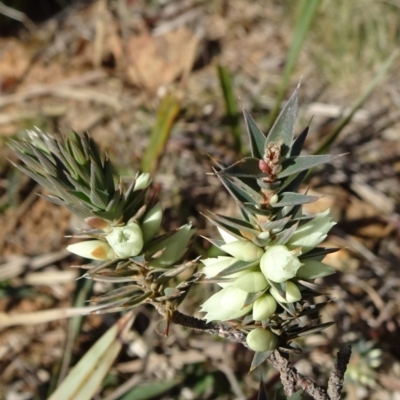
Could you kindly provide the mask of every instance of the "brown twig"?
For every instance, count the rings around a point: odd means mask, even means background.
[[[298,372],[294,366],[289,361],[278,349],[267,359],[280,373],[281,380],[286,396],[291,396],[295,391],[296,387],[300,387],[316,400],[339,400],[343,385],[344,375],[351,353],[351,346],[346,346],[338,352],[328,383],[328,389],[326,390],[318,386],[312,381]],[[213,323],[208,323],[203,320],[183,314],[178,311],[174,311],[171,317],[170,321],[176,324],[193,329],[204,331],[211,334],[215,334],[229,340],[242,344],[247,347],[246,340],[246,334],[240,330],[228,325]],[[161,315],[168,315],[163,305],[155,304]]]
[[[329,378],[328,382],[328,386],[327,393],[330,400],[340,400],[342,389],[343,387],[344,375],[351,356],[351,347],[352,346],[348,345],[339,350],[337,357],[335,361],[334,366]]]

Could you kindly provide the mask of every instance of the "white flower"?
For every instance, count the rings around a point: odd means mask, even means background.
[[[100,260],[100,261],[113,259],[115,258],[115,254],[113,250],[109,244],[103,241],[99,240],[90,240],[68,245],[67,250],[82,257],[95,260]]]
[[[302,297],[299,288],[297,287],[295,283],[289,281],[287,282],[286,283],[286,290],[285,297],[282,297],[280,293],[273,287],[270,288],[270,292],[273,297],[278,301],[282,303],[292,303],[301,300]]]
[[[162,204],[158,203],[146,213],[141,224],[141,227],[143,235],[143,239],[145,243],[154,238],[159,230],[161,223],[163,214],[161,205]]]
[[[134,191],[138,190],[145,189],[151,184],[151,180],[152,181],[149,173],[140,173],[136,178],[134,186]]]
[[[135,256],[139,254],[143,247],[143,237],[141,229],[138,224],[133,222],[121,227],[114,227],[110,233],[106,237],[106,239],[110,245],[114,250],[118,257],[125,258],[131,257]]]
[[[243,275],[239,277],[232,283],[232,287],[238,288],[248,293],[253,293],[262,291],[266,289],[269,285],[264,276],[262,272],[245,270]]]
[[[254,321],[262,321],[267,319],[271,317],[275,312],[277,307],[277,303],[273,296],[269,294],[264,294],[255,301],[253,305],[253,317]]]
[[[224,321],[238,318],[250,312],[252,308],[252,304],[248,306],[243,307],[247,297],[247,293],[237,288],[229,286],[212,295],[201,307],[201,311],[208,313],[202,318],[208,321]]]
[[[335,269],[319,261],[312,259],[302,259],[303,264],[297,272],[296,277],[303,279],[313,279],[320,278],[336,273]]]
[[[263,254],[263,249],[251,242],[243,240],[236,240],[236,241],[225,244],[219,247],[224,251],[242,261],[251,262],[259,260]]]
[[[312,220],[297,228],[295,232],[290,239],[286,245],[290,248],[302,247],[302,253],[306,253],[314,248],[320,244],[326,237],[329,230],[337,223],[332,221],[332,220],[329,210],[316,214]]]
[[[270,351],[274,350],[277,346],[278,342],[278,337],[272,332],[269,329],[257,328],[250,332],[247,336],[246,341],[249,348],[254,351],[259,352],[263,352]]]
[[[302,265],[298,258],[291,253],[286,246],[280,245],[269,247],[260,260],[260,268],[266,278],[274,282],[281,283],[286,281],[296,276],[297,271],[300,267]]]

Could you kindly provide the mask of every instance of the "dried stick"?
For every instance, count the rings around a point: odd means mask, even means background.
[[[346,346],[338,352],[328,383],[328,389],[326,390],[318,386],[312,381],[298,372],[294,366],[289,361],[278,349],[267,359],[280,373],[282,383],[286,396],[291,396],[295,391],[295,387],[300,387],[316,400],[339,400],[343,386],[344,374],[351,355],[351,346]],[[170,319],[173,323],[196,330],[200,330],[211,334],[215,334],[227,339],[241,344],[247,347],[246,340],[246,335],[240,330],[225,324],[208,323],[203,320],[174,311]],[[154,304],[160,313],[165,316],[167,315],[166,309],[160,304]]]
[[[328,383],[328,387],[327,392],[330,400],[340,400],[342,389],[343,387],[344,375],[351,356],[351,347],[352,346],[348,345],[339,350],[337,357],[335,361],[334,366],[329,378]]]

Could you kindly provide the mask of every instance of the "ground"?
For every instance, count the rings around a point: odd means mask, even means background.
[[[37,185],[12,167],[17,160],[6,141],[35,126],[54,134],[71,130],[89,131],[126,177],[139,169],[161,106],[176,114],[168,140],[148,165],[159,188],[165,213],[164,229],[170,229],[191,221],[199,231],[190,256],[207,253],[207,242],[199,237],[217,234],[201,214],[206,210],[235,214],[236,208],[215,178],[205,173],[212,171],[210,157],[229,163],[239,159],[237,143],[225,107],[217,66],[222,66],[232,76],[234,101],[248,110],[263,129],[268,127],[267,117],[275,103],[293,37],[297,9],[294,2],[262,1],[166,1],[96,0],[76,3],[42,22],[30,22],[0,38],[0,195],[0,241],[2,262],[0,272],[0,397],[7,399],[46,399],[61,369],[62,376],[119,316],[113,315],[86,317],[74,338],[74,326],[66,319],[59,320],[60,309],[85,306],[79,294],[103,292],[105,286],[75,280],[80,272],[70,267],[80,262],[64,250],[80,222],[66,210],[48,203]],[[400,95],[399,56],[332,145],[328,152],[345,155],[312,174],[304,188],[323,197],[308,207],[310,214],[329,208],[338,222],[326,242],[342,249],[325,260],[339,272],[325,281],[332,301],[322,312],[322,321],[335,321],[335,325],[319,335],[310,336],[302,343],[303,353],[293,359],[300,371],[324,385],[334,356],[341,343],[354,343],[346,389],[347,399],[400,399],[399,295],[400,225]],[[398,44],[400,13],[396,5],[364,0],[330,2],[322,0],[285,92],[286,99],[301,79],[300,104],[297,133],[312,119],[306,152],[313,153],[361,96]],[[129,338],[96,399],[122,399],[125,392],[141,383],[159,389],[159,394],[139,398],[182,399],[255,399],[260,375],[247,373],[252,357],[249,351],[239,345],[173,326],[167,339],[156,333],[160,318],[153,309],[138,308]],[[211,288],[202,286],[182,308],[191,314]],[[269,393],[277,388],[278,374],[270,368],[264,378]],[[240,120],[242,152],[247,150],[247,136]],[[54,310],[54,317],[39,313],[44,310]]]

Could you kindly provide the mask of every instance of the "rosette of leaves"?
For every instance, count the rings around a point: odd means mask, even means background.
[[[87,133],[81,134],[73,133],[56,138],[37,129],[28,132],[25,139],[12,141],[10,145],[16,152],[23,164],[15,166],[47,189],[50,193],[46,198],[53,203],[65,206],[87,223],[88,229],[82,231],[76,237],[86,240],[68,246],[69,251],[94,261],[90,264],[82,266],[87,270],[85,277],[94,280],[118,284],[117,288],[92,300],[100,304],[97,313],[112,312],[126,310],[145,302],[153,304],[157,307],[162,304],[168,316],[184,297],[190,285],[199,278],[195,273],[189,281],[181,282],[174,287],[174,278],[186,269],[193,268],[196,263],[192,262],[176,265],[185,253],[194,232],[190,225],[185,225],[180,228],[164,234],[159,234],[162,217],[162,209],[151,189],[151,180],[149,174],[138,174],[128,186],[114,173],[114,169],[107,155],[103,156],[95,142]]]
[[[202,306],[206,321],[230,321],[248,334],[247,345],[256,352],[252,365],[253,369],[267,358],[276,347],[286,351],[300,351],[292,341],[304,335],[319,331],[329,324],[318,324],[318,318],[305,325],[300,325],[299,318],[309,314],[316,314],[325,303],[317,304],[310,300],[323,292],[323,288],[314,283],[315,279],[332,274],[335,270],[321,262],[325,255],[337,249],[319,247],[334,224],[328,210],[313,216],[305,215],[302,210],[304,204],[316,201],[318,197],[296,192],[310,169],[334,159],[335,155],[300,155],[309,127],[293,140],[298,100],[298,87],[287,103],[267,136],[263,134],[249,114],[244,112],[245,122],[250,140],[251,155],[229,166],[217,162],[214,172],[239,206],[240,218],[210,213],[206,215],[212,223],[217,226],[222,239],[207,239],[228,255],[203,260],[203,273],[210,282],[216,283],[223,288],[209,298]]]

